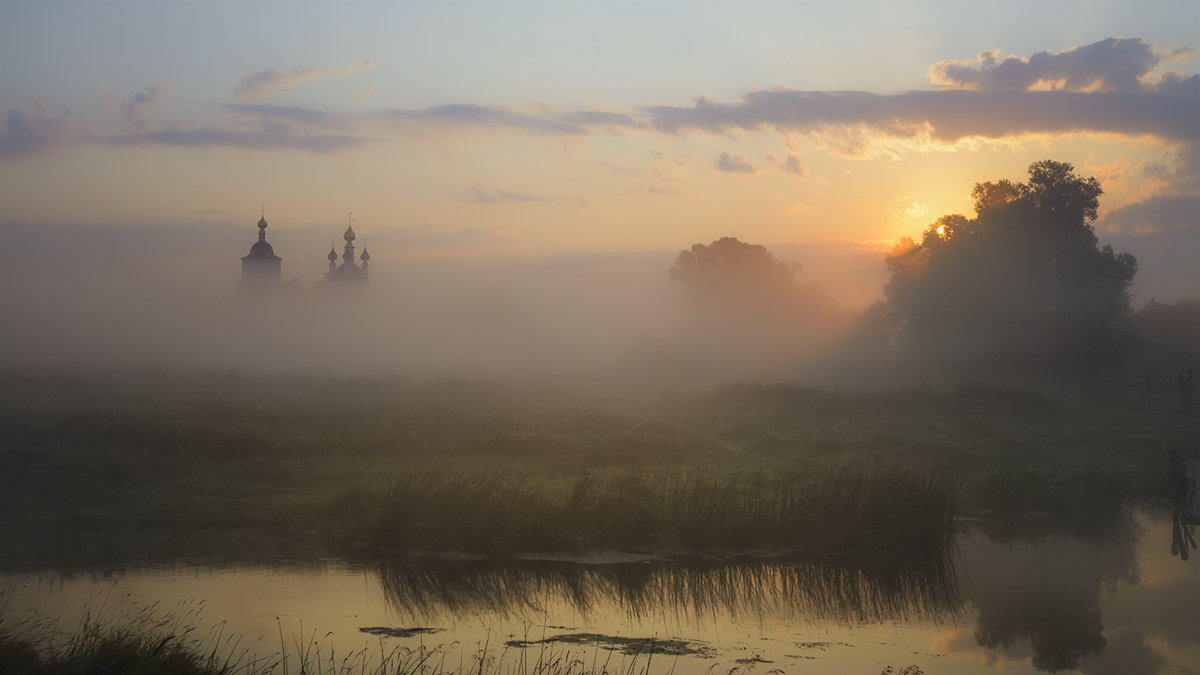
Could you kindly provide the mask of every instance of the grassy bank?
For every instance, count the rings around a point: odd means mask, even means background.
[[[701,474],[659,469],[589,471],[567,478],[501,473],[419,473],[400,478],[374,508],[336,514],[348,532],[359,522],[368,527],[362,531],[368,544],[386,549],[452,551],[491,554],[610,551],[654,553],[693,553],[735,551],[887,551],[900,558],[908,551],[944,550],[952,536],[956,484],[944,474],[896,467],[824,470],[807,473]]]
[[[89,375],[7,375],[0,379],[0,537],[27,531],[77,532],[109,527],[153,531],[249,529],[332,533],[389,547],[450,546],[468,538],[492,549],[500,533],[536,548],[626,547],[651,549],[790,546],[819,540],[812,523],[826,522],[831,533],[866,523],[887,535],[896,517],[910,513],[911,482],[924,475],[953,481],[961,513],[1088,510],[1109,507],[1126,497],[1161,496],[1168,451],[1200,456],[1200,415],[1133,401],[1102,406],[1057,402],[1032,392],[976,385],[945,392],[918,390],[848,392],[765,385],[728,386],[709,394],[666,397],[652,404],[631,406],[552,389],[454,381],[424,382],[140,373],[98,373]],[[930,501],[942,503],[941,486]]]

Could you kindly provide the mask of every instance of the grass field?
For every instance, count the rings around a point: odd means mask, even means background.
[[[1128,497],[1162,497],[1168,451],[1200,455],[1196,412],[1134,403],[1089,406],[1055,401],[1036,393],[978,384],[943,393],[926,390],[843,392],[782,385],[729,385],[707,394],[667,396],[634,405],[572,391],[481,382],[186,375],[150,372],[61,376],[8,374],[0,382],[0,524],[5,532],[93,530],[97,528],[236,529],[329,533],[342,540],[401,548],[463,548],[506,553],[516,548],[751,549],[857,546],[839,534],[852,522],[886,533],[904,524],[907,537],[938,536],[947,516],[1105,509]]]

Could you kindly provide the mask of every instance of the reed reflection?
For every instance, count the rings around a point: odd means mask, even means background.
[[[379,564],[381,583],[392,611],[416,618],[469,614],[499,615],[506,618],[547,617],[564,610],[588,617],[617,614],[626,620],[657,620],[680,624],[702,623],[724,619],[803,619],[847,623],[936,620],[954,616],[962,606],[952,560],[945,549],[917,565],[851,557],[817,560],[743,558],[727,560],[652,561],[593,564],[551,561],[441,560],[403,558]]]

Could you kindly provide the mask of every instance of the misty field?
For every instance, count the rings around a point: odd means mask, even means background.
[[[1131,497],[1162,497],[1168,451],[1195,454],[1197,416],[1174,407],[1137,401],[1092,405],[1054,401],[1038,393],[971,384],[944,393],[920,389],[867,392],[828,391],[785,385],[728,385],[706,394],[669,396],[634,404],[586,392],[479,382],[193,375],[129,372],[63,376],[8,375],[0,426],[0,521],[10,546],[23,532],[162,531],[320,532],[341,543],[393,550],[455,550],[482,553],[624,550],[657,553],[738,550],[856,550],[926,543],[945,537],[952,519],[1105,509]]]

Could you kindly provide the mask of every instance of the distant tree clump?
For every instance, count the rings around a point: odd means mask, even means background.
[[[824,325],[837,311],[836,305],[823,285],[817,282],[798,282],[794,276],[801,269],[799,264],[777,260],[764,246],[742,242],[734,237],[724,237],[709,244],[698,244],[680,252],[669,272],[671,278],[686,288],[691,309],[702,319],[743,327],[748,330],[816,328],[816,324]]]
[[[1043,160],[1030,166],[1027,183],[987,182],[974,186],[975,218],[948,214],[930,225],[919,243],[906,238],[885,258],[892,277],[885,289],[887,318],[902,352],[928,367],[952,371],[961,378],[1001,373],[1019,377],[1067,377],[1091,385],[1116,371],[1132,351],[1135,342],[1128,288],[1138,268],[1134,256],[1099,246],[1092,225],[1097,216],[1101,185],[1093,178],[1080,178],[1069,163]]]
[[[708,244],[697,244],[679,253],[668,275],[685,290],[686,305],[693,320],[689,346],[707,365],[730,377],[756,377],[781,376],[780,368],[798,367],[817,353],[846,324],[846,316],[819,282],[802,282],[795,279],[800,265],[776,259],[764,246],[743,242],[734,237],[724,237]]]

